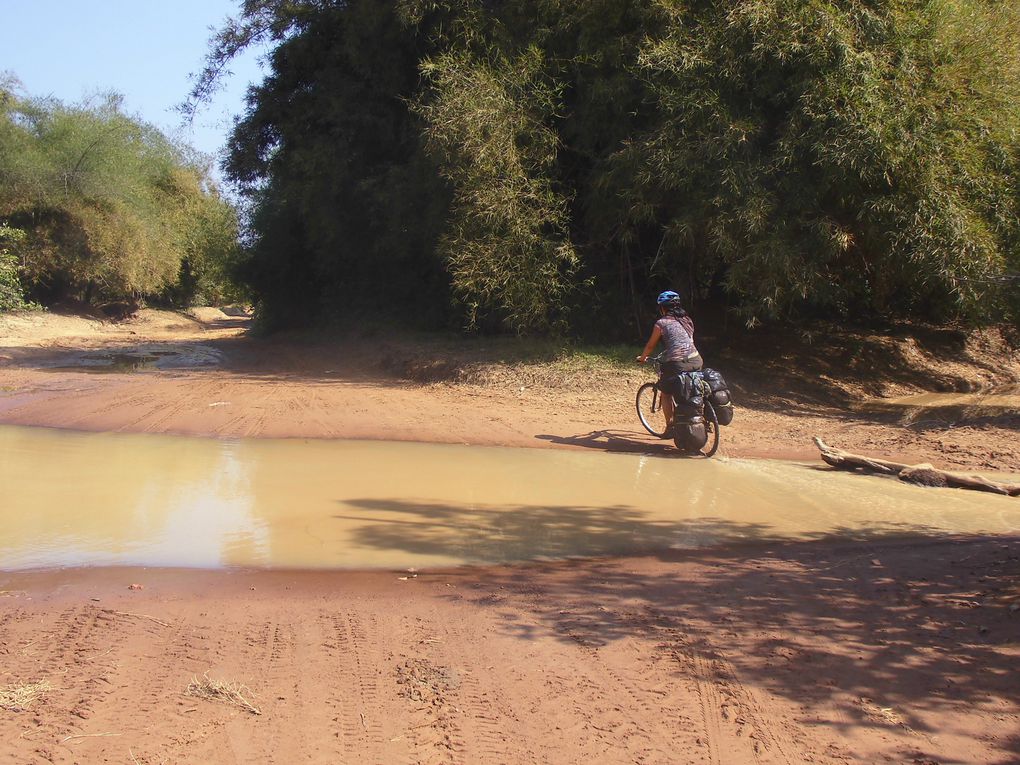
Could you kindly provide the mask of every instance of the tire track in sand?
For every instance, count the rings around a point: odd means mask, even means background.
[[[363,622],[357,615],[332,612],[320,615],[320,623],[327,638],[322,642],[328,656],[328,671],[342,679],[336,696],[331,696],[328,701],[331,712],[331,722],[343,761],[377,763],[392,761],[387,754],[389,747],[386,738],[387,728],[382,717],[387,711],[379,686],[379,679],[373,667],[380,663],[366,654],[379,650],[380,638],[373,618]]]
[[[585,686],[580,689],[581,697],[593,700],[616,699],[615,704],[594,706],[589,712],[588,726],[596,731],[596,736],[610,745],[614,755],[622,755],[627,762],[672,764],[677,761],[677,753],[697,749],[697,739],[690,735],[690,727],[676,724],[689,701],[677,692],[675,680],[667,675],[662,664],[654,661],[654,653],[643,648],[640,642],[631,640],[606,646],[600,645],[601,641],[574,628],[569,635],[574,641],[579,658],[577,671],[586,674]],[[639,653],[638,661],[633,659],[633,652]]]
[[[658,628],[664,630],[665,639],[659,646],[675,663],[697,699],[704,736],[698,740],[713,765],[723,765],[731,761],[746,761],[771,765],[795,765],[805,761],[826,762],[831,760],[820,752],[805,750],[798,742],[807,738],[799,734],[800,726],[778,714],[776,710],[768,711],[760,694],[740,680],[735,666],[721,655],[707,653],[698,649],[690,631],[681,623],[664,615],[658,614]]]
[[[57,649],[50,653],[44,664],[58,668],[64,678],[59,683],[65,692],[54,698],[54,703],[43,718],[50,725],[55,751],[73,752],[76,761],[98,761],[119,746],[120,740],[90,737],[98,731],[117,730],[121,740],[144,740],[152,714],[166,714],[166,681],[170,675],[170,668],[178,665],[180,653],[174,646],[184,642],[180,627],[131,613],[82,605],[63,611],[58,622],[61,628],[45,631],[56,636]],[[154,665],[150,660],[155,656],[159,659]],[[179,694],[183,687],[173,689]]]
[[[527,747],[528,735],[520,730],[513,709],[507,702],[507,690],[486,668],[486,662],[495,660],[482,650],[475,632],[468,633],[449,623],[441,625],[419,619],[405,619],[403,631],[407,634],[414,653],[403,658],[396,668],[396,682],[411,714],[411,722],[406,732],[413,745],[413,761],[431,763],[468,763],[477,762],[510,763],[539,761]]]
[[[56,683],[66,692],[65,703],[70,717],[66,718],[68,731],[81,725],[95,714],[97,706],[103,704],[112,691],[116,666],[105,661],[106,657],[115,655],[127,637],[113,622],[123,618],[112,611],[91,606],[77,606],[63,611],[58,621],[60,627],[56,641],[52,643],[43,662],[44,672],[51,676],[63,676]]]

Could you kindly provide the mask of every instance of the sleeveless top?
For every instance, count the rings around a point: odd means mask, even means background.
[[[693,340],[693,333],[679,320],[672,316],[665,316],[656,321],[655,325],[660,330],[666,352],[664,360],[675,362],[682,361],[698,353]]]

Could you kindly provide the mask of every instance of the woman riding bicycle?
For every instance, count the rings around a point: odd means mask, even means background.
[[[639,363],[644,363],[662,338],[665,350],[660,373],[660,381],[675,376],[681,372],[697,371],[702,369],[703,361],[694,343],[694,326],[693,321],[681,305],[679,295],[672,291],[665,291],[659,295],[657,299],[660,315],[654,326],[650,337],[641,355],[636,358]],[[671,396],[665,395],[662,400],[662,410],[666,420],[667,431],[664,437],[668,437],[673,418],[674,408]]]

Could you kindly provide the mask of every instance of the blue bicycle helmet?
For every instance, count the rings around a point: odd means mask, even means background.
[[[679,294],[673,291],[664,291],[657,297],[657,303],[659,306],[675,301],[679,301],[680,297]]]

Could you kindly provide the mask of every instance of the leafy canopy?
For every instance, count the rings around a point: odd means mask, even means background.
[[[651,295],[672,286],[692,301],[715,300],[753,322],[816,315],[984,320],[1016,317],[1020,304],[1014,276],[1020,267],[1020,5],[1002,0],[390,0],[245,0],[241,13],[218,34],[194,95],[197,104],[234,53],[258,39],[272,44],[271,75],[252,92],[232,139],[227,169],[251,202],[252,241],[243,270],[270,324],[357,318],[396,306],[425,320],[538,332],[561,328],[606,336],[628,332],[621,316],[643,331]]]
[[[123,113],[121,97],[111,94],[71,107],[52,99],[35,99],[18,95],[12,81],[0,87],[0,220],[26,232],[16,247],[21,280],[28,292],[45,300],[72,298],[98,302],[143,296],[193,299],[200,285],[218,291],[225,285],[225,266],[237,248],[237,218],[231,205],[219,195],[211,181],[206,164],[183,147],[177,146],[154,128]],[[181,272],[204,273],[185,289]]]

